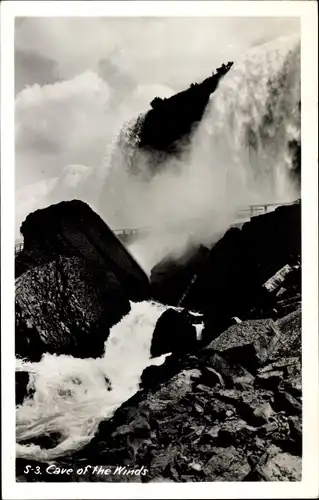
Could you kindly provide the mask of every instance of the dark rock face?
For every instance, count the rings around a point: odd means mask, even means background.
[[[217,69],[216,73],[199,84],[193,84],[187,89],[167,99],[162,99],[156,96],[151,103],[152,109],[148,111],[141,121],[137,125],[138,147],[142,149],[153,150],[163,152],[170,154],[178,152],[178,144],[181,140],[185,141],[195,125],[200,121],[203,115],[211,94],[215,91],[221,79],[230,69],[234,63],[230,62],[226,65],[223,65]]]
[[[173,309],[169,309],[161,315],[156,324],[153,334],[151,348],[151,356],[156,357],[169,352],[176,354],[180,354],[190,352],[196,348],[197,339],[196,336],[196,331],[194,327],[181,312],[178,312]]]
[[[24,238],[24,250],[18,254],[16,261],[16,277],[33,267],[52,261],[58,256],[73,257],[79,257],[102,268],[104,267],[112,270],[120,282],[128,298],[135,300],[143,300],[149,297],[147,276],[107,225],[86,203],[76,200],[68,202],[62,202],[30,214],[22,224],[20,231]]]
[[[110,328],[129,312],[130,304],[118,280],[113,273],[106,268],[98,268],[78,257],[67,258],[61,256],[54,261],[33,268],[21,275],[16,281],[16,355],[34,360],[40,359],[43,352],[62,354],[71,354],[76,357],[96,357],[103,354],[105,341],[108,336]]]
[[[151,287],[153,298],[175,306],[183,296],[183,307],[196,310],[204,313],[206,326],[205,336],[208,341],[221,333],[229,325],[230,318],[236,316],[242,319],[261,317],[272,317],[275,309],[280,316],[288,312],[289,300],[293,299],[293,304],[300,299],[300,287],[295,274],[295,289],[289,282],[282,298],[271,293],[262,285],[285,264],[294,265],[300,261],[301,249],[301,209],[300,202],[293,204],[279,207],[273,212],[253,218],[241,228],[230,228],[223,237],[208,253],[201,249],[185,264],[162,261],[151,271]],[[191,275],[188,290],[181,276],[185,279]]]
[[[109,329],[130,311],[129,299],[136,300],[148,298],[148,280],[145,274],[108,227],[85,203],[78,201],[60,203],[29,215],[22,225],[21,230],[24,237],[24,249],[16,257],[16,354],[31,360],[38,360],[44,352],[60,354],[71,354],[76,357],[97,357],[103,354],[105,341],[109,333]]]
[[[24,402],[25,397],[30,396],[32,395],[32,391],[28,391],[29,377],[29,373],[25,371],[16,371],[15,376],[15,385],[16,401],[16,405],[22,404],[23,400]]]

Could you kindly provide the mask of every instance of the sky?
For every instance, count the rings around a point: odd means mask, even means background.
[[[221,64],[238,58],[250,48],[282,36],[299,32],[299,20],[292,18],[139,18],[17,18],[15,30],[15,150],[16,202],[16,237],[19,233],[19,227],[27,214],[36,209],[64,199],[80,198],[94,206],[94,198],[97,191],[97,181],[92,182],[92,172],[97,172],[97,180],[105,164],[105,159],[122,124],[148,108],[148,104],[156,95],[165,97],[209,76],[213,70]]]

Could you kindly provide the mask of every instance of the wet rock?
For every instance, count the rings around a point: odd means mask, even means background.
[[[94,265],[100,269],[104,267],[115,275],[127,297],[132,300],[143,300],[149,298],[149,282],[147,276],[105,222],[84,202],[76,200],[62,202],[34,212],[29,215],[22,224],[20,230],[24,240],[24,248],[16,258],[16,277],[31,269],[55,260],[60,256],[68,258],[77,257]]]
[[[102,355],[104,351],[104,343],[108,336],[110,328],[130,311],[130,303],[123,290],[119,281],[109,269],[96,267],[83,259],[76,257],[68,258],[59,256],[56,260],[31,269],[20,276],[16,280],[16,355],[37,362],[45,352],[57,354],[70,354],[76,357],[97,357]]]
[[[229,70],[233,63],[231,62],[226,65],[221,66],[213,75],[207,78],[203,82],[193,84],[188,88],[168,98],[164,99],[156,97],[151,101],[151,109],[136,123],[136,131],[133,127],[133,137],[137,136],[136,140],[138,147],[147,152],[152,151],[152,159],[156,152],[163,153],[158,157],[161,158],[164,153],[169,154],[180,152],[179,144],[181,141],[181,147],[185,147],[185,143],[196,125],[202,117],[210,96],[217,88],[220,80]]]
[[[156,324],[153,334],[151,346],[151,354],[154,358],[162,354],[169,353],[179,354],[189,352],[196,348],[197,341],[196,330],[192,324],[187,319],[185,315],[173,309],[168,309],[161,315]]]
[[[16,401],[16,405],[18,405],[22,404],[25,398],[28,397],[32,396],[33,392],[31,389],[28,389],[29,379],[29,373],[25,371],[16,371],[15,374],[15,381]]]
[[[34,361],[39,360],[44,352],[60,354],[70,354],[77,357],[97,357],[103,354],[105,341],[108,336],[110,328],[129,312],[130,308],[129,300],[141,300],[149,298],[149,283],[146,275],[107,225],[88,205],[81,201],[75,200],[68,202],[62,202],[30,214],[21,225],[21,232],[24,238],[24,249],[16,256],[16,354]]]
[[[183,257],[178,260],[159,263],[151,272],[151,287],[154,298],[175,306],[183,295],[183,307],[202,312],[205,316],[206,327],[202,334],[207,344],[229,326],[230,319],[236,316],[242,319],[272,317],[275,308],[280,317],[286,313],[287,305],[278,303],[278,299],[263,287],[264,283],[286,264],[292,267],[300,260],[301,250],[301,204],[297,202],[290,205],[278,207],[275,211],[253,218],[241,228],[230,228],[225,234],[209,251],[203,258],[198,257],[198,262],[194,251],[191,261]],[[296,299],[290,303],[295,307]],[[185,281],[181,284],[182,276]],[[193,282],[194,274],[196,278]]]

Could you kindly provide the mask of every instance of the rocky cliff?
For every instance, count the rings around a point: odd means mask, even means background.
[[[211,94],[216,90],[221,79],[230,69],[234,63],[230,62],[226,65],[223,64],[212,76],[199,83],[194,83],[187,89],[172,96],[173,97],[162,99],[156,96],[151,103],[151,108],[138,122],[136,126],[135,132],[137,136],[137,147],[146,150],[153,150],[171,154],[179,151],[179,142],[185,143],[194,127],[201,119],[203,115]]]

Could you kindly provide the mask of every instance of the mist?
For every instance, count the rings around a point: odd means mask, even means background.
[[[130,142],[129,133],[122,132],[127,142],[119,141],[115,144],[106,173],[99,206],[100,214],[111,227],[126,228],[149,228],[148,234],[131,245],[129,249],[147,273],[161,259],[170,255],[176,258],[193,246],[201,244],[210,245],[216,241],[236,219],[236,212],[242,207],[252,204],[276,203],[292,201],[300,196],[292,174],[293,160],[289,146],[291,140],[300,141],[300,52],[299,37],[292,36],[252,49],[238,59],[212,96],[202,120],[182,154],[175,158],[170,158],[154,169],[155,157],[137,150]]]

